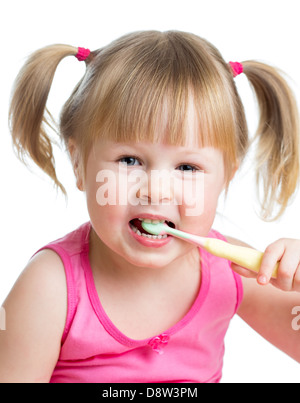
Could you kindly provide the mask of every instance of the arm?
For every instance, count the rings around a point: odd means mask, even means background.
[[[63,264],[57,254],[50,250],[43,250],[34,256],[18,279],[3,305],[6,315],[6,330],[0,331],[0,383],[49,382],[50,378],[59,356],[61,339],[65,323],[67,308],[66,283]]]
[[[253,273],[234,264],[231,265],[233,269],[243,276],[244,298],[238,311],[238,315],[255,330],[271,343],[300,363],[300,330],[294,330],[292,324],[294,317],[292,313],[293,308],[300,305],[300,293],[296,291],[299,289],[297,278],[299,270],[297,271],[298,264],[297,259],[293,261],[297,255],[296,246],[299,250],[299,240],[296,245],[292,240],[284,240],[288,241],[290,248],[285,249],[291,253],[282,253],[277,279],[269,280],[269,274],[274,266],[274,261],[280,260],[277,253],[281,247],[277,244],[284,242],[281,240],[268,247],[262,263],[260,273]],[[231,238],[227,238],[230,242],[238,245],[247,246],[241,242]],[[267,282],[260,282],[260,275],[267,277]],[[287,270],[288,260],[292,263],[290,271]],[[285,291],[288,287],[288,283],[295,291]],[[291,255],[290,259],[286,258]]]

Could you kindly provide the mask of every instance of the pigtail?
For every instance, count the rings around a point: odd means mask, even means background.
[[[289,200],[297,188],[299,176],[299,129],[298,112],[295,99],[287,83],[278,71],[274,68],[262,63],[254,61],[243,62],[244,72],[252,85],[256,94],[260,110],[260,117],[259,124],[256,136],[254,140],[258,140],[257,149],[257,173],[256,175],[258,187],[262,183],[263,197],[261,200],[262,208],[262,217],[266,220],[270,218],[276,202],[279,206],[279,210],[275,217],[270,219],[277,219],[284,211],[287,206]]]
[[[54,129],[55,123],[51,115],[47,109],[46,104],[56,69],[61,60],[67,56],[73,55],[77,54],[78,49],[74,47],[66,45],[53,45],[40,49],[31,55],[20,72],[16,80],[12,96],[9,113],[10,127],[15,151],[20,160],[26,164],[26,157],[31,157],[34,162],[47,174],[52,178],[56,186],[61,189],[64,194],[66,194],[64,187],[58,180],[56,175],[54,158],[51,141],[47,133],[47,127]]]

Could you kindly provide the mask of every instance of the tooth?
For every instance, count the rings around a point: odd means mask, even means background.
[[[150,223],[153,221],[150,219],[145,219],[141,220],[144,221],[146,223]]]
[[[130,224],[131,229],[135,232],[137,231],[137,229],[134,225]]]
[[[158,237],[157,235],[158,239],[162,239],[162,235],[158,235]]]
[[[164,220],[159,220],[160,223],[164,223],[166,221]]]
[[[160,220],[154,219],[156,220],[152,220],[153,225],[154,224],[156,224],[160,223]]]
[[[136,234],[137,232],[137,235],[141,236],[142,235],[140,231],[137,229]]]
[[[138,218],[138,220],[143,221],[143,219],[142,218]]]

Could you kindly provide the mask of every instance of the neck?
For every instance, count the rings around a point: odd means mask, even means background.
[[[170,279],[173,275],[178,276],[179,272],[186,273],[188,268],[195,267],[198,269],[200,265],[200,258],[198,249],[192,245],[189,253],[179,257],[168,265],[160,268],[142,267],[137,266],[128,261],[112,250],[100,240],[93,228],[91,228],[90,239],[90,247],[89,256],[91,265],[94,275],[99,274],[117,278],[121,281],[127,281],[139,283],[153,280],[157,281],[161,280]]]

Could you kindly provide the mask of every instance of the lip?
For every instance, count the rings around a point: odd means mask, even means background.
[[[136,234],[131,228],[129,224],[128,223],[128,227],[130,235],[138,242],[144,246],[146,247],[153,248],[159,248],[164,246],[168,244],[173,238],[172,236],[168,236],[167,238],[161,239],[152,239],[141,236]],[[139,218],[143,218],[145,217],[141,217]]]
[[[154,214],[148,214],[144,213],[142,214],[133,216],[129,221],[130,221],[136,218],[148,219],[157,220],[161,220],[173,222],[175,226],[175,222],[168,217],[163,216]]]
[[[173,236],[168,236],[167,238],[161,239],[152,239],[145,237],[137,235],[131,228],[130,225],[130,221],[137,218],[147,219],[158,220],[170,221],[171,222],[176,226],[173,220],[172,220],[168,217],[156,214],[150,213],[136,213],[136,215],[132,217],[131,218],[128,223],[128,227],[130,234],[131,235],[132,235],[135,240],[144,246],[151,248],[158,248],[162,247],[166,245],[171,241],[173,240]]]

